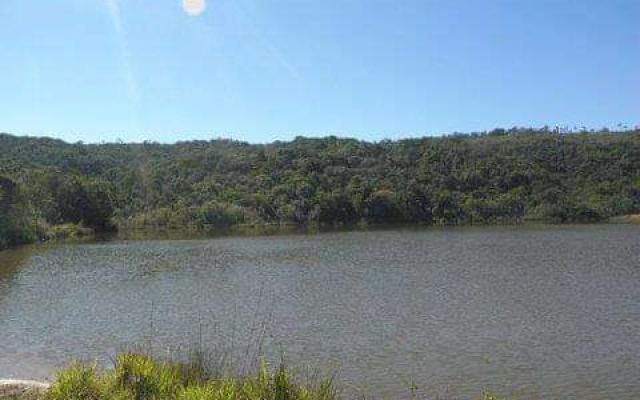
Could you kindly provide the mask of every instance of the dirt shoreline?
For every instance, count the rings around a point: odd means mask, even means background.
[[[26,392],[30,392],[39,393],[46,391],[50,387],[49,383],[31,380],[5,379],[0,379],[0,398],[22,394]]]

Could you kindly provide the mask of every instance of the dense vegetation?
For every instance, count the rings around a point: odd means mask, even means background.
[[[251,144],[228,140],[180,142],[175,144],[144,143],[136,144],[69,144],[58,140],[0,135],[0,246],[44,236],[51,226],[64,224],[68,227],[83,226],[99,230],[138,228],[184,228],[210,230],[242,224],[342,225],[361,223],[412,223],[435,224],[488,223],[517,223],[530,219],[554,222],[595,221],[613,216],[640,212],[640,131],[559,133],[544,129],[539,130],[515,128],[477,134],[378,142],[374,143],[331,137],[317,139],[297,138],[290,142]]]

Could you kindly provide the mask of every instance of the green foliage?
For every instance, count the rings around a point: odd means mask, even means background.
[[[0,222],[0,246],[23,241],[38,234],[40,225],[76,224],[101,231],[117,228],[165,229],[182,228],[211,231],[238,225],[346,225],[360,223],[482,224],[517,223],[527,220],[555,222],[586,222],[602,220],[613,216],[640,213],[640,131],[557,133],[544,128],[540,130],[514,128],[496,130],[486,133],[371,143],[333,137],[314,139],[297,137],[294,141],[255,145],[227,140],[180,142],[172,145],[155,143],[83,145],[53,140],[0,135]]]
[[[168,360],[158,360],[144,354],[125,353],[118,356],[113,369],[99,375],[95,366],[75,364],[58,374],[57,379],[45,396],[46,400],[242,400],[336,400],[338,395],[332,379],[320,379],[303,382],[296,380],[282,362],[273,372],[265,361],[255,376],[225,376],[212,379],[205,379],[207,371],[194,369],[195,364]]]
[[[59,373],[55,382],[46,396],[47,400],[97,400],[102,398],[102,383],[97,373],[96,367],[77,363]]]
[[[22,195],[17,184],[9,178],[0,176],[0,249],[12,245],[28,242],[33,240],[35,236],[35,231],[34,227],[29,225],[27,204]]]
[[[396,196],[394,192],[389,190],[379,190],[372,193],[365,201],[365,218],[369,221],[374,223],[397,222],[401,222],[403,218],[402,212],[396,200]]]
[[[36,186],[26,187],[27,192],[36,204],[42,218],[51,224],[80,224],[103,231],[111,228],[110,219],[114,211],[113,190],[109,182],[99,179],[86,177],[74,174],[64,174],[48,170],[36,171],[32,179],[36,182]]]
[[[170,362],[161,363],[145,355],[127,353],[119,355],[113,372],[107,376],[105,380],[110,387],[115,388],[118,393],[126,392],[129,393],[129,398],[133,400],[156,399],[174,399],[183,386],[183,376],[178,365]]]

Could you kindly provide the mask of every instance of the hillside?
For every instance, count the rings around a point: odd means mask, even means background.
[[[412,223],[435,224],[488,223],[518,223],[529,219],[553,222],[596,221],[613,216],[640,212],[640,131],[557,134],[548,130],[510,129],[478,134],[386,141],[376,143],[332,137],[318,139],[302,138],[263,145],[224,140],[181,142],[174,144],[143,143],[139,144],[71,144],[52,139],[0,135],[0,245],[30,240],[42,233],[42,227],[69,223],[80,224],[99,230],[138,228],[186,228],[208,230],[239,224],[344,225],[358,223]]]

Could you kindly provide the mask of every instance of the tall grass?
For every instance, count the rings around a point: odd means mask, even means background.
[[[234,400],[337,400],[339,395],[332,377],[309,380],[300,380],[292,374],[283,361],[273,368],[263,360],[256,374],[249,376],[211,376],[211,370],[198,359],[191,359],[187,361],[164,360],[140,353],[122,353],[115,358],[113,368],[101,373],[95,365],[75,363],[59,373],[55,382],[44,396],[45,400]]]

